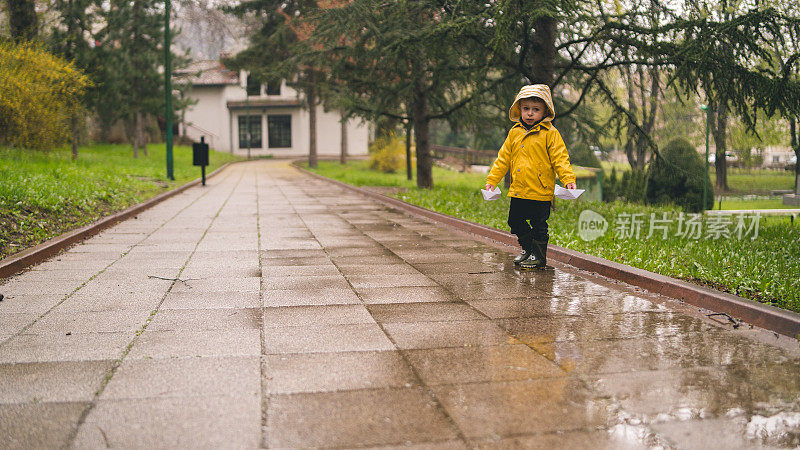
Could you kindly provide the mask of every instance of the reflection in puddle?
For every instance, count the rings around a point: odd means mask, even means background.
[[[750,439],[759,440],[763,443],[769,445],[794,446],[800,446],[800,413],[794,412],[782,412],[772,416],[766,417],[759,415],[754,415],[747,424],[745,433],[746,437]]]

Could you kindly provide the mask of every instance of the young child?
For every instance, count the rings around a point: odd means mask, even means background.
[[[523,252],[513,261],[523,269],[541,269],[546,267],[547,243],[549,239],[547,222],[554,193],[556,173],[566,189],[576,189],[576,178],[572,170],[565,144],[560,134],[552,124],[555,114],[550,88],[543,84],[522,86],[509,111],[509,118],[516,123],[511,129],[487,177],[485,189],[492,191],[510,169],[512,182],[507,194],[511,198],[508,222],[512,233],[516,235]]]

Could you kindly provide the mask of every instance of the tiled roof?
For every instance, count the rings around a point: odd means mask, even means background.
[[[226,68],[218,61],[197,61],[190,64],[189,67],[180,69],[175,71],[175,77],[183,80],[188,79],[194,86],[211,85],[239,85],[239,73]]]

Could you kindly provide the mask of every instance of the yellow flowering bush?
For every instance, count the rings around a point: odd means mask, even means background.
[[[85,89],[90,86],[90,80],[72,64],[48,52],[39,45],[27,43],[19,44],[0,41],[0,144],[20,148],[48,149],[61,144],[70,137],[70,121],[73,115],[81,112],[83,108],[81,101]]]
[[[369,168],[373,170],[377,170],[386,173],[394,173],[401,169],[405,166],[405,161],[406,157],[405,150],[405,142],[401,139],[393,134],[390,136],[378,138],[369,148],[370,155]]]

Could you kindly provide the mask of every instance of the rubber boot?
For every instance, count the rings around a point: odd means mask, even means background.
[[[547,255],[548,241],[536,241],[533,246],[537,246],[539,250],[539,253],[543,261],[542,266],[543,269],[552,269],[552,267],[547,265]]]
[[[546,260],[547,242],[533,241],[531,247],[532,251],[530,257],[520,263],[520,268],[527,270],[542,269],[546,268]]]
[[[519,266],[523,260],[524,261],[528,259],[532,253],[532,249],[533,245],[532,237],[530,233],[517,237],[522,248],[522,252],[514,259],[514,265]]]

